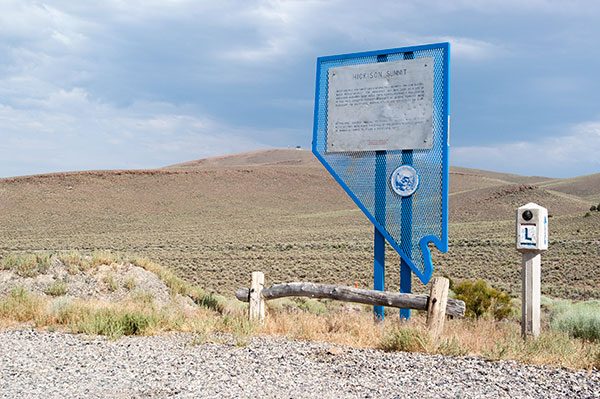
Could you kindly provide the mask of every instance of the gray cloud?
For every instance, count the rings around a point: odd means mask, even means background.
[[[451,164],[467,167],[491,169],[492,170],[532,176],[536,175],[552,177],[565,177],[596,173],[600,172],[600,122],[589,122],[572,126],[565,135],[525,141],[502,143],[493,145],[463,146],[451,148]]]
[[[0,6],[0,119],[1,176],[72,169],[151,167],[208,156],[273,146],[308,145],[311,136],[315,57],[324,55],[444,41],[452,42],[452,91],[454,157],[490,169],[503,167],[497,148],[512,149],[525,125],[532,138],[548,135],[552,125],[579,125],[597,117],[594,98],[600,87],[597,79],[598,55],[589,50],[600,30],[591,22],[600,7],[596,1],[561,2],[537,0],[528,3],[516,0],[402,1],[281,1],[109,0],[94,4],[64,0],[5,0]],[[555,164],[547,163],[548,174],[562,173]],[[475,147],[490,151],[490,156],[479,158]],[[489,145],[502,136],[508,144]],[[591,160],[586,167],[598,169]]]

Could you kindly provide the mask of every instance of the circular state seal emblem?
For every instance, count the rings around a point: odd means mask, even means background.
[[[420,178],[418,173],[412,166],[408,165],[402,165],[395,169],[391,175],[390,180],[390,184],[393,191],[397,194],[402,197],[407,197],[412,195],[418,189],[419,183]]]

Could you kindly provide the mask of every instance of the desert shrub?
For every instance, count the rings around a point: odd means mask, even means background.
[[[66,294],[67,290],[67,285],[64,281],[58,280],[47,286],[45,292],[47,295],[56,296],[62,296]]]
[[[466,280],[453,287],[456,294],[455,299],[461,300],[465,302],[466,308],[465,316],[478,318],[487,314],[498,320],[501,320],[511,315],[512,311],[510,303],[510,296],[507,294],[488,286],[482,279],[475,282]]]
[[[552,323],[552,328],[561,331],[567,332],[573,337],[585,339],[591,341],[600,341],[600,306],[594,302],[589,303],[581,303],[568,305],[564,305],[559,309]]]
[[[597,209],[596,205],[592,205],[590,208],[590,211],[596,211]]]
[[[586,215],[585,213],[584,217],[588,217],[592,216],[591,212],[586,212]]]

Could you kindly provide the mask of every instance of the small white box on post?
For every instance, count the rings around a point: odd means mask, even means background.
[[[516,249],[522,253],[522,334],[525,339],[527,335],[540,336],[540,307],[541,285],[541,252],[548,249],[548,214],[547,209],[534,203],[529,203],[517,209],[516,216]]]

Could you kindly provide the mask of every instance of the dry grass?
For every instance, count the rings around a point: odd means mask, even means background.
[[[17,287],[8,295],[0,299],[0,325],[6,326],[24,322],[39,328],[61,329],[73,333],[100,334],[115,338],[125,335],[149,335],[167,331],[193,332],[192,344],[197,344],[209,341],[223,342],[222,332],[231,334],[236,345],[246,345],[254,335],[283,336],[293,340],[324,341],[357,348],[374,348],[390,351],[407,351],[458,356],[473,355],[492,360],[516,360],[521,362],[580,368],[600,368],[600,344],[571,337],[567,333],[546,329],[538,339],[521,340],[519,323],[486,319],[447,320],[444,332],[439,338],[433,339],[425,327],[424,316],[415,311],[410,322],[399,322],[396,315],[389,315],[384,323],[375,322],[370,311],[312,311],[273,309],[268,312],[263,326],[247,321],[246,307],[213,297],[213,302],[192,310],[173,303],[158,309],[143,294],[115,303],[78,300],[66,297],[42,298]],[[327,304],[322,307],[311,305],[311,309],[327,309]]]
[[[469,355],[478,356],[492,360],[514,360],[527,363],[543,364],[576,368],[600,368],[600,344],[574,338],[565,333],[547,329],[537,340],[531,339],[524,342],[520,336],[520,324],[512,322],[499,322],[488,319],[470,320],[448,320],[443,334],[438,339],[433,339],[425,327],[424,316],[414,315],[409,323],[387,319],[383,324],[374,322],[370,313],[340,314],[313,314],[302,312],[297,314],[286,312],[271,315],[266,318],[265,325],[261,332],[268,335],[278,335],[300,340],[323,341],[354,347],[369,347],[392,351],[405,351],[429,353],[457,356]]]
[[[382,336],[384,330],[374,322],[371,313],[359,312],[347,314],[340,313],[326,314],[313,313],[302,311],[291,313],[285,312],[269,313],[261,333],[269,335],[284,336],[294,339],[314,341],[325,341],[353,347],[376,347]]]

